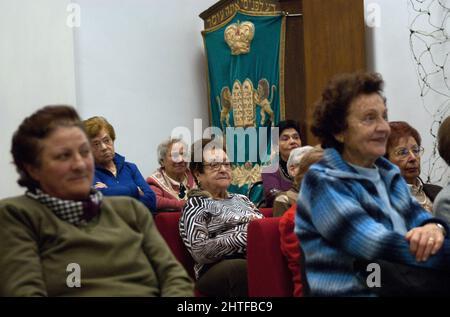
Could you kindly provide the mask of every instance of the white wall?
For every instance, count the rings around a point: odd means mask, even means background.
[[[418,130],[421,135],[425,152],[422,162],[422,176],[425,180],[430,174],[432,181],[445,185],[449,179],[445,163],[440,159],[432,174],[429,168],[435,140],[431,135],[430,131],[432,127],[433,115],[436,110],[436,105],[440,97],[431,93],[422,101],[420,87],[418,82],[417,65],[413,58],[409,41],[410,27],[412,20],[416,15],[411,8],[409,0],[365,0],[366,14],[371,3],[379,4],[380,25],[376,27],[366,27],[368,67],[382,74],[385,81],[385,92],[387,100],[389,119],[393,121],[406,121]],[[419,23],[423,30],[430,30],[430,26],[426,23]],[[445,56],[439,52],[434,52],[436,56]],[[374,11],[370,10],[369,15],[373,15]],[[432,1],[426,0],[429,4]],[[414,43],[417,48],[418,43]]]
[[[3,153],[0,157],[0,198],[23,192],[16,184],[17,177],[9,154],[11,135],[22,119],[44,104],[67,103],[76,105],[84,118],[95,115],[102,115],[108,118],[117,130],[117,151],[126,155],[128,160],[136,162],[145,177],[157,167],[155,146],[177,126],[185,126],[193,131],[193,118],[203,118],[205,128],[208,118],[205,76],[206,72],[201,33],[203,23],[198,14],[216,2],[216,0],[189,0],[177,1],[147,0],[78,0],[81,10],[81,26],[72,30],[66,26],[68,0],[0,0],[0,125],[2,129],[0,144]],[[429,156],[434,142],[429,133],[433,115],[424,110],[420,94],[416,71],[409,46],[409,26],[412,15],[408,6],[409,0],[366,0],[366,5],[377,2],[381,12],[380,26],[367,29],[368,64],[373,69],[382,73],[385,80],[390,120],[407,120],[420,131]],[[434,102],[429,97],[425,103]]]
[[[91,0],[76,0],[81,9],[81,27],[75,30],[75,53],[77,80],[77,98],[81,115],[85,118],[96,115],[105,116],[116,129],[116,151],[126,156],[127,160],[135,162],[144,176],[149,176],[158,166],[156,155],[157,145],[164,139],[170,136],[171,130],[178,126],[184,126],[193,131],[193,118],[202,118],[204,127],[208,126],[208,118],[205,58],[201,33],[203,22],[197,15],[217,1],[215,0],[152,1],[148,0],[111,0],[107,1]]]
[[[203,118],[203,128],[208,124],[206,73],[202,37],[203,22],[197,15],[217,1],[213,0],[187,0],[173,2],[146,0],[87,0],[71,1],[80,5],[80,27],[72,29],[66,26],[66,19],[71,12],[65,11],[70,0],[0,0],[0,99],[1,111],[0,122],[3,132],[0,136],[2,152],[9,154],[0,156],[0,168],[2,179],[0,186],[0,198],[24,192],[16,184],[17,175],[12,165],[9,153],[11,136],[22,119],[44,104],[68,103],[76,106],[83,118],[95,115],[105,116],[113,125],[117,131],[116,149],[131,161],[137,163],[143,175],[147,176],[158,166],[156,159],[156,148],[159,142],[170,135],[172,129],[182,125],[193,131],[194,118]]]
[[[12,135],[24,117],[30,114],[42,105],[61,103],[75,104],[75,82],[73,58],[73,38],[72,31],[66,24],[66,7],[70,0],[0,0],[0,125],[1,129],[0,138],[0,173],[1,177],[0,188],[0,198],[18,194],[24,191],[16,184],[17,176],[10,153],[11,139]]]

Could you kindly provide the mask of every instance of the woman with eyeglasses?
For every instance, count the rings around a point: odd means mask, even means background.
[[[440,191],[442,187],[432,184],[424,183],[420,177],[421,167],[420,168],[421,158],[424,150],[421,144],[421,138],[417,130],[404,121],[393,121],[389,123],[391,131],[387,144],[386,157],[400,168],[401,175],[404,177],[412,194],[423,208],[430,212],[432,211],[433,203],[436,196]]]
[[[221,143],[210,139],[202,139],[193,144],[191,155],[190,169],[194,176],[199,188],[190,191],[188,200],[182,212],[179,224],[180,234],[187,248],[196,262],[194,268],[196,279],[196,286],[202,295],[218,297],[243,297],[248,296],[246,250],[248,225],[251,220],[263,218],[263,216],[246,196],[238,194],[228,193],[227,189],[231,182],[231,164]]]
[[[175,210],[180,211],[186,203],[188,191],[196,187],[194,179],[188,168],[188,164],[186,159],[187,151],[186,144],[181,139],[173,138],[160,143],[157,150],[158,158],[158,162],[160,166],[151,176],[147,178],[147,182],[156,195],[156,205],[158,212],[163,211],[171,211]]]
[[[106,196],[128,196],[136,198],[146,206],[152,213],[156,212],[156,198],[155,194],[145,180],[135,164],[130,162],[125,161],[125,157],[115,152],[114,142],[116,138],[115,131],[112,125],[103,117],[96,116],[83,121],[85,129],[90,141],[95,161],[95,170],[94,187]]]
[[[319,139],[324,150],[323,158],[311,166],[303,179],[298,199],[295,231],[298,237],[304,253],[306,275],[312,296],[393,296],[450,294],[450,245],[446,237],[448,230],[447,224],[423,209],[411,195],[406,183],[396,166],[384,157],[390,129],[387,119],[387,108],[382,93],[383,81],[380,74],[362,72],[338,75],[328,83],[314,109],[312,132]]]

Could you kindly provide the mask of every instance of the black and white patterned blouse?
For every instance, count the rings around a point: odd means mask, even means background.
[[[239,194],[229,194],[229,198],[220,200],[202,196],[195,196],[189,198],[182,212],[179,224],[180,234],[184,243],[196,262],[194,268],[197,279],[205,264],[211,264],[219,261],[224,258],[236,256],[246,256],[247,232],[247,227],[249,222],[254,219],[258,219],[264,217],[247,197]]]

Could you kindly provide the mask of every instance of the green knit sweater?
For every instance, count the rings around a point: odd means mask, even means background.
[[[0,200],[0,296],[193,296],[193,284],[184,269],[171,252],[155,226],[152,216],[144,206],[132,198],[120,197],[104,197],[100,214],[89,222],[86,226],[77,227],[58,218],[46,207],[35,200],[25,196]],[[80,266],[80,287],[68,287],[67,280],[72,281],[74,270],[66,270],[71,262]]]

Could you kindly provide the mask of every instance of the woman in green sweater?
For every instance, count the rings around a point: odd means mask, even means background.
[[[25,119],[13,136],[11,152],[20,177],[18,183],[27,188],[25,195],[0,200],[0,296],[193,296],[193,284],[184,269],[177,261],[159,234],[151,216],[144,205],[128,197],[103,197],[101,193],[91,188],[94,170],[94,162],[89,142],[77,113],[73,108],[66,106],[46,106]]]

